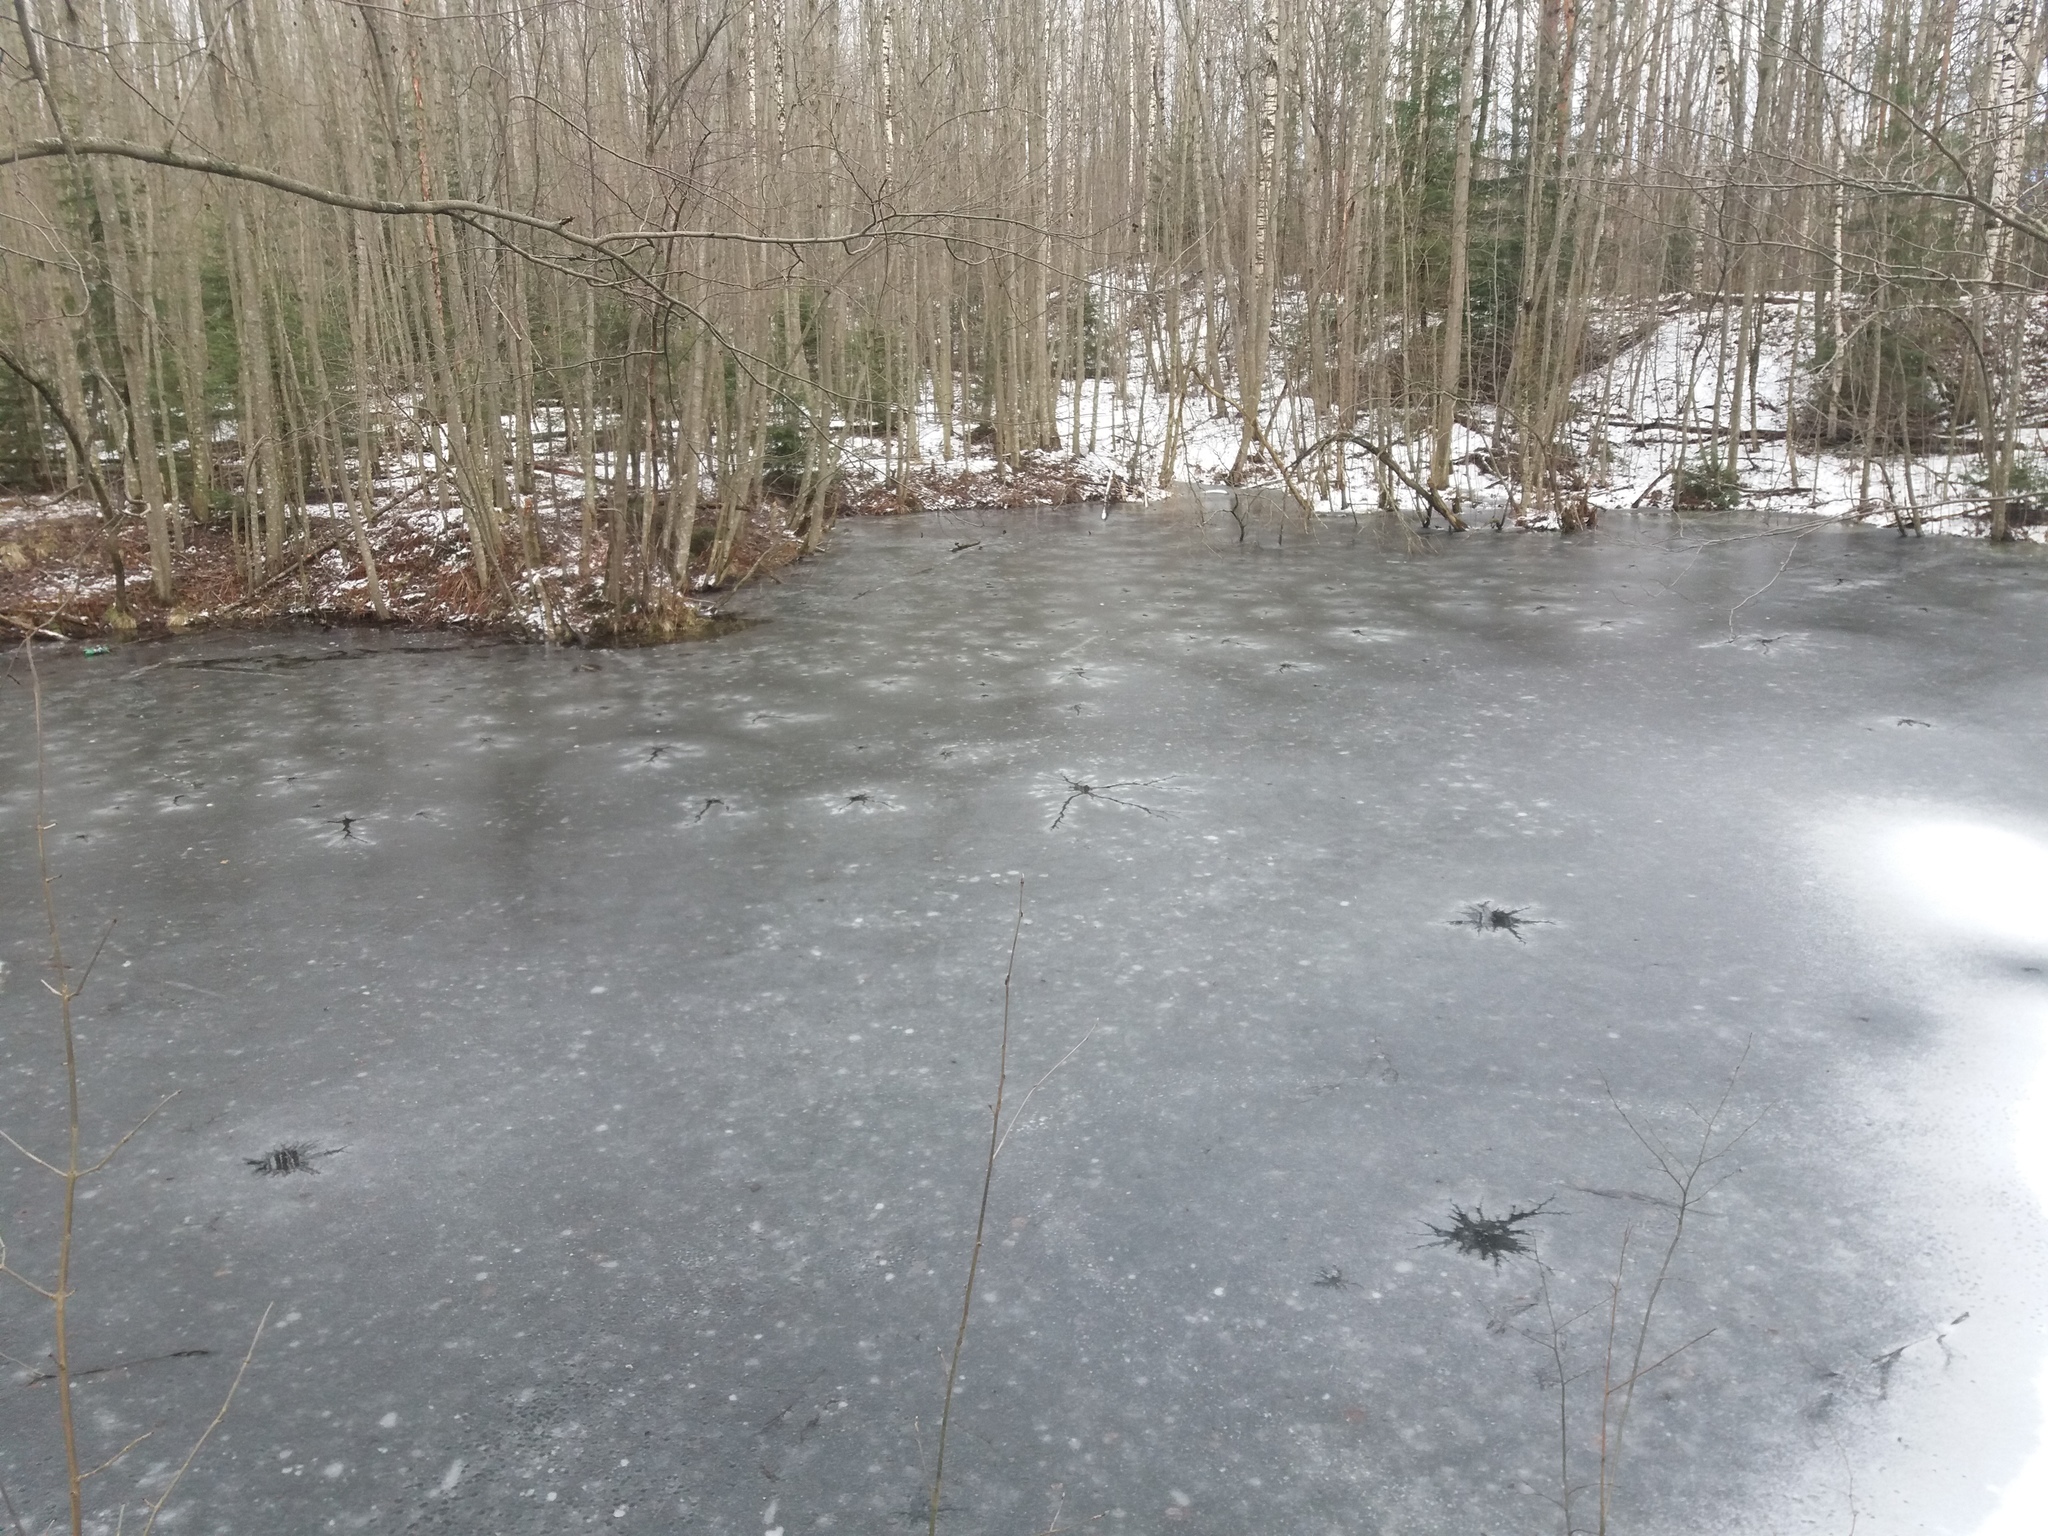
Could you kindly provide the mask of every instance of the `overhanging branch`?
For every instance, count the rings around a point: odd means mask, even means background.
[[[0,166],[75,155],[123,159],[258,185],[334,208],[393,217],[443,217],[493,220],[554,235],[597,255],[616,259],[615,245],[699,240],[773,247],[847,247],[888,238],[922,239],[959,243],[967,238],[955,233],[913,227],[943,218],[1012,227],[1041,238],[1062,238],[1016,220],[997,215],[954,214],[943,212],[890,213],[859,229],[833,235],[793,235],[725,229],[639,229],[587,236],[570,230],[574,215],[552,218],[468,199],[387,199],[349,193],[262,168],[216,157],[120,140],[88,138],[62,139],[37,139],[0,150]]]

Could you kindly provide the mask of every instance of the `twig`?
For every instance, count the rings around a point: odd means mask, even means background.
[[[77,986],[71,989],[71,996],[74,1000],[81,995],[119,919],[117,917],[109,921],[81,973]]]
[[[1559,1496],[1563,1536],[1572,1536],[1571,1500],[1577,1490],[1571,1481],[1571,1466],[1568,1388],[1571,1380],[1566,1363],[1563,1345],[1563,1332],[1584,1313],[1576,1314],[1560,1323],[1557,1317],[1554,1295],[1549,1286],[1549,1268],[1539,1265],[1539,1283],[1548,1326],[1547,1337],[1536,1339],[1550,1351],[1557,1378],[1560,1473]],[[1524,1337],[1537,1337],[1524,1331]]]
[[[1123,781],[1101,785],[1093,785],[1077,781],[1062,772],[1061,777],[1071,791],[1064,801],[1049,830],[1058,830],[1072,804],[1079,799],[1097,800],[1139,810],[1149,816],[1162,819],[1166,813],[1111,795],[1107,791],[1129,787],[1148,787],[1162,781]]]
[[[1603,1362],[1599,1446],[1597,1531],[1605,1536],[1614,1479],[1613,1468],[1619,1461],[1621,1433],[1618,1424],[1611,1439],[1609,1431],[1611,1406],[1615,1390],[1613,1379],[1615,1343],[1620,1329],[1619,1312],[1624,1283],[1628,1249],[1635,1229],[1631,1224],[1624,1227],[1615,1273],[1610,1285],[1609,1313]],[[1654,1306],[1654,1288],[1650,1304]]]
[[[1308,454],[1297,455],[1291,462],[1283,462],[1280,453],[1268,439],[1256,415],[1244,413],[1241,405],[1224,394],[1199,370],[1190,374],[1201,387],[1227,409],[1236,411],[1245,422],[1281,478],[1286,493],[1301,506],[1305,514],[1313,513],[1314,501],[1305,495],[1295,481],[1291,472]]]
[[[1614,1321],[1610,1319],[1609,1364],[1602,1395],[1602,1460],[1598,1530],[1606,1532],[1614,1478],[1637,1383],[1680,1350],[1671,1352],[1646,1368],[1643,1361],[1661,1293],[1669,1277],[1689,1217],[1704,1193],[1698,1187],[1701,1174],[1740,1143],[1757,1122],[1752,1121],[1716,1147],[1714,1139],[1754,1042],[1747,1041],[1710,1115],[1693,1114],[1701,1121],[1701,1137],[1688,1165],[1679,1165],[1661,1141],[1637,1125],[1620,1104],[1610,1085],[1602,1084],[1615,1112],[1673,1185],[1676,1198],[1676,1221],[1640,1316],[1627,1376],[1616,1383],[1611,1370]],[[1617,1392],[1621,1397],[1610,1454],[1606,1430],[1609,1403]],[[1618,1266],[1615,1283],[1617,1307],[1622,1273]],[[1625,1267],[1628,1237],[1624,1235],[1622,1263]]]
[[[733,585],[730,590],[735,593],[746,585],[776,546],[772,537],[750,567]]]
[[[111,1467],[137,1445],[152,1435],[155,1431],[151,1429],[136,1437],[114,1454],[98,1465],[82,1474],[82,1480],[95,1476]]]
[[[161,1495],[149,1505],[149,1517],[139,1536],[150,1536],[165,1504],[211,1435],[224,1419],[256,1349],[275,1303],[266,1306],[229,1388],[213,1418],[191,1448]]]
[[[266,577],[246,593],[220,609],[224,613],[232,613],[258,600],[271,589],[332,553],[345,552],[355,541],[355,534],[352,528],[349,533],[324,543]],[[365,531],[379,522],[385,514],[418,497],[428,482],[425,477],[380,507],[373,506],[362,522]]]
[[[4,1141],[21,1155],[53,1174],[62,1177],[64,1170],[40,1157],[24,1146],[4,1130],[0,1130],[0,1139]]]
[[[1728,620],[1729,643],[1734,645],[1737,641],[1735,619],[1740,610],[1766,593],[1784,573],[1796,553],[1798,541],[1796,537],[1788,548],[1785,558],[1769,581],[1739,602],[1729,611]],[[1812,530],[1803,530],[1799,537]]]
[[[1004,1005],[995,1100],[991,1108],[991,1136],[984,1171],[976,1229],[954,1348],[948,1366],[929,1507],[928,1536],[936,1536],[940,1509],[944,1460],[959,1359],[964,1345],[984,1237],[987,1211],[1000,1136],[1003,1095],[1006,1082],[1012,982],[1023,917],[1023,880],[1019,878],[1018,905],[1004,987]]]
[[[1348,442],[1366,450],[1394,474],[1410,491],[1423,499],[1430,510],[1442,517],[1453,531],[1465,531],[1467,525],[1450,503],[1445,502],[1438,491],[1417,479],[1402,466],[1391,450],[1356,433],[1347,431],[1328,434],[1302,451],[1292,462],[1297,466],[1306,458],[1339,441]]]
[[[35,811],[37,867],[56,983],[48,988],[57,995],[64,1057],[67,1110],[67,1151],[64,1166],[59,1172],[63,1186],[56,1273],[49,1294],[58,1412],[64,1448],[72,1536],[83,1536],[83,1496],[69,1365],[68,1320],[77,1187],[80,1180],[81,1112],[75,1036],[70,1009],[78,990],[70,985],[54,901],[54,877],[50,868],[47,841],[46,783],[47,779],[39,676],[31,641],[23,640],[30,678],[36,758]]]
[[[1091,1026],[1089,1030],[1033,1084],[1019,1104],[1013,1115],[1008,1129],[1004,1131],[995,1149],[998,1155],[1018,1126],[1031,1099],[1042,1086],[1083,1048],[1096,1030],[1096,1026]]]
[[[57,1294],[54,1290],[44,1288],[9,1266],[4,1238],[0,1238],[0,1277],[12,1279],[44,1300],[54,1302]],[[11,1363],[20,1364],[9,1355],[7,1358]]]
[[[1701,540],[1695,544],[1678,546],[1679,550],[1689,553],[1691,557],[1677,575],[1664,585],[1667,591],[1675,592],[1678,585],[1686,579],[1701,553],[1710,548],[1728,544],[1787,537],[1796,541],[1826,526],[1858,522],[1865,514],[1863,510],[1849,512],[1812,519],[1801,524]]]
[[[4,1505],[10,1521],[18,1536],[31,1536],[13,1503],[4,1483],[0,1480],[0,1505]]]
[[[810,1388],[823,1373],[822,1369],[814,1373],[780,1409],[758,1427],[757,1433],[765,1433],[786,1417],[796,1404],[801,1401]]]
[[[131,1139],[167,1104],[179,1094],[179,1089],[165,1095],[128,1130],[98,1162],[81,1171],[82,1175],[96,1173],[107,1167]]]
[[[322,559],[328,554],[341,551],[354,540],[352,535],[331,541],[312,550],[299,559],[289,562],[259,582],[242,596],[223,606],[219,611],[223,613],[232,613],[259,600],[274,587],[301,573],[309,566]]]
[[[36,774],[34,800],[36,856],[54,980],[46,978],[43,985],[56,997],[64,1060],[67,1145],[61,1166],[33,1153],[4,1131],[0,1137],[25,1157],[58,1177],[62,1185],[55,1273],[51,1286],[44,1288],[8,1266],[4,1242],[0,1242],[0,1274],[10,1275],[51,1305],[52,1370],[44,1379],[54,1382],[63,1441],[71,1536],[83,1536],[83,1484],[110,1467],[148,1435],[141,1436],[89,1470],[81,1467],[73,1398],[74,1373],[70,1361],[69,1306],[73,1295],[72,1274],[79,1183],[104,1169],[175,1094],[166,1095],[127,1130],[100,1159],[88,1165],[81,1162],[82,1118],[77,1042],[71,1013],[114,929],[109,922],[75,982],[63,948],[48,846],[47,775],[40,681],[31,639],[24,639],[33,711]],[[225,1414],[262,1331],[261,1322],[219,1412],[191,1450],[164,1495],[151,1508],[151,1527],[169,1494]],[[9,1499],[6,1506],[19,1531],[22,1524]]]
[[[1074,1527],[1061,1527],[1058,1522],[1064,1502],[1064,1484],[1055,1484],[1053,1489],[1055,1496],[1053,1509],[1048,1527],[1036,1533],[1035,1536],[1061,1536]],[[1099,1513],[1089,1517],[1082,1523],[1092,1524],[1103,1519],[1103,1514]]]
[[[1695,1336],[1650,1364],[1633,1373],[1621,1386],[1631,1387],[1637,1382],[1651,1374],[1689,1348],[1717,1332],[1719,1328],[1710,1328]]]
[[[1656,475],[1630,505],[1632,509],[1641,507],[1662,481],[1673,473],[1673,469],[1668,468]]]

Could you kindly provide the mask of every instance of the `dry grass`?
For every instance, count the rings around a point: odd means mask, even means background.
[[[616,616],[601,587],[606,555],[601,533],[589,556],[590,580],[579,576],[580,507],[540,513],[541,559],[537,568],[512,573],[508,587],[479,578],[459,515],[451,512],[440,531],[429,518],[389,518],[372,525],[370,542],[387,598],[388,619],[377,615],[348,519],[315,511],[284,565],[264,581],[251,584],[226,525],[191,526],[173,560],[175,601],[159,602],[150,583],[147,537],[139,521],[124,528],[120,541],[135,635],[147,637],[193,630],[300,622],[388,625],[413,630],[460,628],[474,633],[543,638],[594,638],[609,637]],[[0,500],[0,626],[18,636],[36,628],[77,640],[126,630],[113,613],[115,589],[98,514],[80,501],[46,498]],[[693,589],[711,599],[745,580],[764,577],[802,554],[771,506],[750,517],[736,541],[727,582],[702,585],[703,570],[693,572]],[[708,606],[675,601],[643,627],[655,637],[688,634]]]

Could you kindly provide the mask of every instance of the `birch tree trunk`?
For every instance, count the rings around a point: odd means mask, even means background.
[[[1258,28],[1258,106],[1256,120],[1256,159],[1249,276],[1244,288],[1245,312],[1240,322],[1240,408],[1243,420],[1239,444],[1230,477],[1233,484],[1243,479],[1251,452],[1261,432],[1263,396],[1273,314],[1272,267],[1272,231],[1280,93],[1279,28],[1277,0],[1262,0]]]
[[[1476,0],[1462,0],[1460,23],[1460,59],[1457,107],[1454,123],[1455,149],[1449,239],[1449,275],[1447,279],[1429,484],[1438,491],[1448,487],[1451,462],[1451,446],[1459,384],[1462,373],[1469,259],[1469,222],[1473,151],[1473,116],[1476,84],[1475,65],[1477,34]]]

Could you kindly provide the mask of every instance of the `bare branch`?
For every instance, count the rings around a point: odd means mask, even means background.
[[[25,1523],[13,1504],[4,1482],[0,1480],[0,1505],[4,1507],[17,1536],[30,1536]]]
[[[996,1147],[998,1155],[1018,1126],[1031,1099],[1044,1084],[1079,1053],[1096,1031],[1096,1025],[1092,1027],[1036,1081],[1023,1097],[1014,1113],[1008,1128],[1004,1132]]]
[[[4,1141],[18,1153],[48,1171],[60,1177],[65,1176],[65,1170],[51,1163],[32,1152],[4,1130],[0,1130],[0,1141]]]
[[[5,1262],[4,1245],[0,1245],[0,1275],[12,1279],[44,1300],[53,1302],[57,1299],[55,1291],[47,1289],[30,1280]]]
[[[227,1392],[214,1416],[187,1454],[161,1495],[148,1505],[149,1516],[139,1536],[150,1536],[163,1509],[188,1469],[210,1437],[227,1415],[233,1399],[254,1354],[275,1303],[265,1307],[243,1357]]]
[[[335,208],[390,217],[437,217],[482,219],[547,233],[596,253],[613,256],[610,246],[696,240],[795,249],[819,247],[852,249],[877,240],[903,238],[977,244],[955,232],[926,230],[915,227],[941,218],[1014,227],[1041,238],[1054,238],[1052,233],[1004,216],[940,212],[888,213],[855,230],[835,235],[801,235],[714,228],[645,228],[588,236],[570,231],[576,215],[549,217],[470,199],[454,198],[391,199],[359,195],[220,157],[113,139],[76,138],[69,140],[34,140],[0,149],[0,166],[68,156],[121,159],[263,186],[297,198]]]
[[[984,1171],[974,1240],[955,1341],[947,1366],[946,1381],[929,1504],[928,1536],[937,1536],[947,1439],[960,1357],[963,1350],[975,1288],[1002,1121],[1003,1096],[1007,1078],[1011,991],[1024,911],[1024,883],[1019,878],[1017,911],[1004,982],[1004,1004],[995,1099],[991,1107],[991,1135]]]
[[[110,1468],[137,1445],[154,1434],[155,1430],[151,1429],[136,1437],[100,1464],[80,1474],[81,1481],[88,1479]]]
[[[107,1167],[131,1139],[167,1104],[179,1094],[179,1089],[165,1095],[118,1140],[99,1161],[80,1171],[82,1175],[94,1174]]]
[[[92,972],[119,919],[116,917],[108,922],[88,959],[76,985],[70,988],[68,993],[69,999],[74,1001],[82,994]]]

